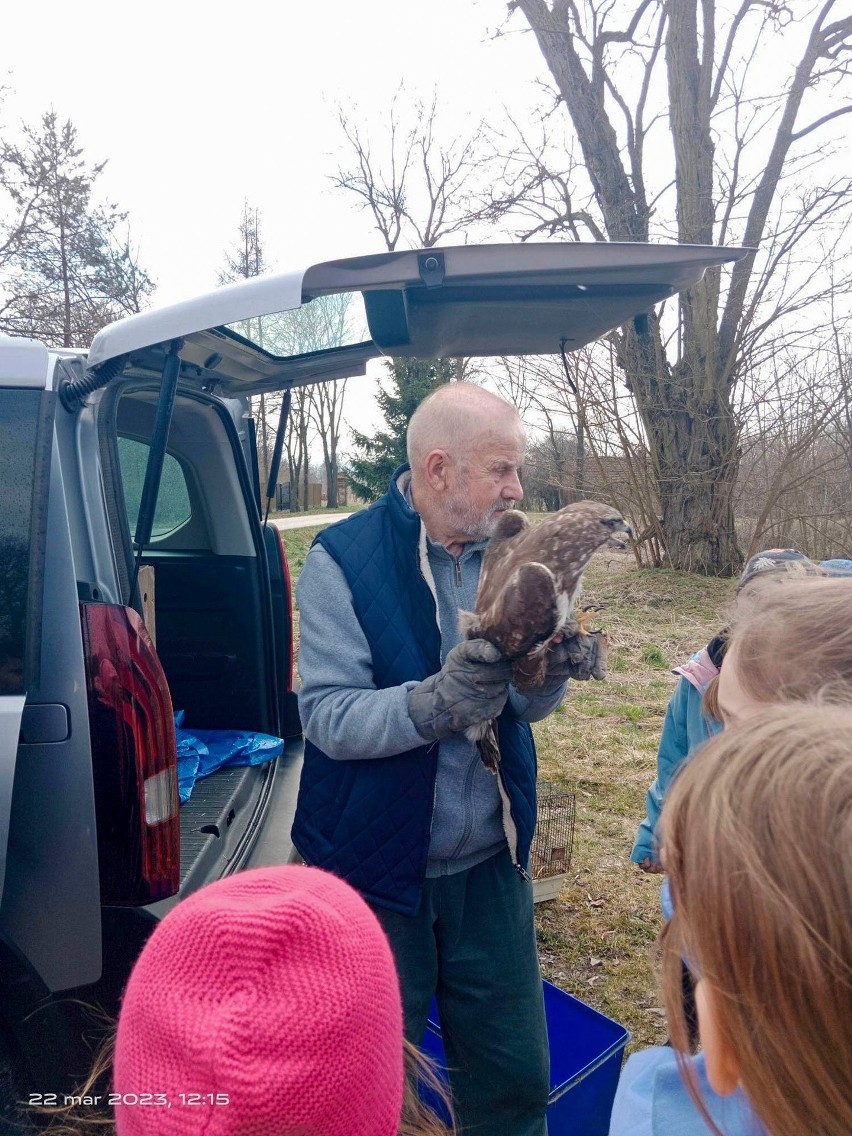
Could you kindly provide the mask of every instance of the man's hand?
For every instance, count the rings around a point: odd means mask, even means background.
[[[512,666],[491,643],[481,639],[460,642],[450,651],[440,672],[424,680],[409,692],[408,701],[409,715],[418,732],[427,740],[438,740],[463,731],[468,727],[499,716],[507,699]]]
[[[591,677],[602,681],[606,676],[608,639],[603,631],[583,633],[576,624],[569,624],[562,640],[551,645],[547,653],[547,667],[544,681],[538,692],[544,694],[551,693],[568,680],[588,681]]]

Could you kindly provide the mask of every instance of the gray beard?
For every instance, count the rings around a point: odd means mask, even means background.
[[[477,510],[470,502],[464,500],[448,505],[446,515],[449,526],[452,530],[462,532],[476,540],[484,540],[490,537],[498,519],[507,506],[501,502],[497,502],[492,505],[483,513]]]

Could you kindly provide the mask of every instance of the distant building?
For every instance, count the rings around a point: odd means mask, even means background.
[[[291,486],[289,480],[289,475],[285,472],[282,479],[278,483],[276,487],[276,511],[291,511]],[[308,481],[308,509],[320,509],[323,504],[323,490],[322,483],[318,481]]]

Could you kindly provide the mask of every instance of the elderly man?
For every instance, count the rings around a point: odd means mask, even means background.
[[[396,472],[387,494],[367,510],[321,532],[307,557],[298,588],[301,629],[299,704],[307,743],[293,838],[305,860],[343,876],[368,899],[390,938],[401,978],[407,1037],[416,1044],[422,1039],[432,994],[437,997],[456,1107],[463,1132],[485,1136],[544,1136],[548,1087],[548,1051],[534,930],[532,888],[526,869],[535,822],[536,757],[529,722],[543,718],[561,701],[571,666],[557,651],[544,686],[529,696],[510,686],[511,666],[484,640],[460,642],[458,610],[474,608],[482,557],[494,519],[523,497],[518,475],[526,440],[516,408],[480,387],[453,382],[426,398],[411,419],[407,438],[409,463]],[[501,758],[497,778],[485,769],[464,728],[496,717]]]

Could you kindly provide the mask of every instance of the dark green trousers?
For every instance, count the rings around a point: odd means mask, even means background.
[[[549,1089],[549,1058],[541,983],[534,930],[532,886],[515,871],[507,849],[475,867],[456,874],[426,880],[419,914],[409,917],[376,906],[372,907],[390,939],[400,976],[407,1038],[416,1045],[423,1039],[432,994],[436,994],[455,1108],[462,1136],[547,1136],[545,1114]]]

